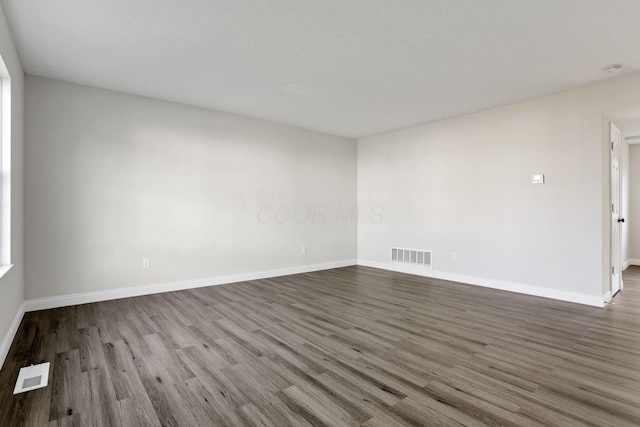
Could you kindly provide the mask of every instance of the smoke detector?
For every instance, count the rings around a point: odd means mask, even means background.
[[[622,70],[623,66],[620,64],[612,64],[602,68],[602,70],[603,72],[608,74],[618,72]]]

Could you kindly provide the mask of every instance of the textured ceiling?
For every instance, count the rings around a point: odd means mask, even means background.
[[[24,67],[28,73],[245,115],[350,137],[361,137],[575,88],[607,77],[599,70],[610,63],[624,63],[626,72],[640,71],[640,2],[636,0],[412,0],[20,0],[2,0]]]

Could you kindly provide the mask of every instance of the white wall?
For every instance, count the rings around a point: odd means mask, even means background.
[[[629,164],[630,186],[630,211],[628,219],[628,224],[630,235],[630,257],[636,265],[640,265],[640,145],[631,145],[629,151]]]
[[[363,207],[380,206],[384,209],[383,221],[363,221],[358,228],[358,258],[363,264],[394,268],[389,262],[389,247],[394,246],[434,250],[434,270],[422,273],[587,303],[598,303],[607,289],[608,247],[605,213],[608,201],[608,125],[605,133],[603,115],[640,106],[640,77],[632,77],[452,119],[358,140],[358,203]],[[545,173],[546,184],[531,185],[531,174]],[[452,250],[458,253],[458,261],[451,261]]]
[[[8,350],[13,334],[14,321],[20,321],[19,314],[24,298],[23,230],[23,130],[24,74],[16,52],[3,10],[0,4],[0,55],[9,73],[11,80],[11,98],[12,102],[11,117],[11,240],[11,261],[13,266],[0,280],[0,342],[0,364],[4,359],[3,352]]]
[[[192,107],[36,77],[26,77],[26,298],[30,299],[251,272],[356,259],[356,222],[336,213],[352,209],[356,199],[356,141],[348,139]],[[151,269],[142,269],[143,256],[151,259]],[[306,255],[301,255],[301,245],[309,247]]]
[[[434,269],[426,274],[570,300],[596,304],[608,288],[608,127],[603,115],[640,106],[640,77],[632,77],[448,120],[362,139],[357,144],[357,199],[356,194],[356,143],[351,140],[201,109],[30,76],[26,88],[27,127],[26,142],[26,297],[30,299],[353,259],[356,252],[356,224],[349,211],[356,199],[360,209],[357,231],[358,257],[364,264],[392,268],[388,262],[391,245],[434,250]],[[531,185],[532,173],[546,173],[545,185]],[[151,257],[152,269],[141,269],[142,257]],[[297,218],[285,217],[298,206]],[[307,255],[300,254],[301,244],[309,247]],[[455,249],[459,260],[450,260]],[[281,207],[279,218],[272,216]]]

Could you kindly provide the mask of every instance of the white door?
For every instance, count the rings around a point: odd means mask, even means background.
[[[620,216],[621,186],[621,159],[620,161],[622,139],[620,130],[612,123],[610,124],[611,142],[611,224],[612,229],[611,240],[611,291],[612,297],[622,288],[621,261],[621,226],[624,221]]]

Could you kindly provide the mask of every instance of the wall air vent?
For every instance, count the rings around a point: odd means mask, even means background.
[[[391,247],[391,262],[393,263],[411,265],[432,269],[432,252],[430,251],[410,249]]]

